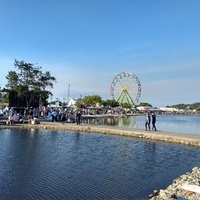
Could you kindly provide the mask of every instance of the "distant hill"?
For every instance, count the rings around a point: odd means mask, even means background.
[[[189,110],[193,110],[200,111],[200,102],[195,102],[197,103],[189,104],[180,104],[169,106],[166,107],[173,107],[178,109]]]

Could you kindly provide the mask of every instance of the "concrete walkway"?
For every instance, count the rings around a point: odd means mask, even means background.
[[[168,142],[173,143],[188,145],[200,147],[200,135],[190,134],[176,133],[161,131],[147,131],[140,129],[134,129],[122,127],[111,126],[99,125],[85,124],[77,125],[74,123],[51,122],[49,122],[51,121],[41,121],[40,124],[35,125],[31,124],[24,124],[4,125],[0,125],[0,128],[15,128],[28,129],[32,128],[37,129],[46,129],[63,130],[78,131],[83,132],[87,132],[116,135],[132,137],[144,139],[148,139],[156,141]]]

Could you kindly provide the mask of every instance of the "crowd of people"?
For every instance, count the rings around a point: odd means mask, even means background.
[[[33,124],[39,124],[41,119],[47,119],[52,121],[53,122],[59,122],[57,121],[66,122],[70,122],[75,123],[80,126],[82,119],[82,115],[88,115],[109,114],[121,114],[126,115],[126,112],[122,109],[105,110],[99,109],[78,109],[76,110],[72,108],[65,108],[57,107],[53,108],[49,107],[44,107],[44,106],[40,108],[30,108],[29,110],[25,109],[18,110],[11,107],[10,110],[7,106],[4,110],[4,115],[5,113],[8,117],[7,124],[11,124],[15,122],[15,121],[19,123],[23,123],[25,119],[28,120],[28,123]],[[157,131],[156,126],[156,116],[155,112],[153,112],[147,111],[146,113],[145,130],[152,130]]]
[[[22,122],[26,121],[31,124],[39,124],[41,119],[50,120],[53,122],[57,122],[60,121],[65,122],[68,120],[72,120],[68,122],[77,122],[77,124],[80,124],[82,115],[81,116],[82,111],[80,110],[74,110],[71,108],[69,108],[63,109],[59,107],[55,108],[44,107],[44,106],[40,108],[30,108],[29,110],[22,108],[15,108],[11,107],[10,110],[8,107],[4,108],[3,113],[2,111],[2,116],[4,115],[8,117],[7,122],[7,124],[12,124],[15,122],[20,123],[24,123]]]
[[[66,108],[58,107],[48,107],[42,106],[44,107],[36,108],[31,108],[28,110],[24,108],[16,108],[10,107],[12,108],[5,107],[2,112],[2,116],[3,114],[9,117],[8,118],[7,124],[11,124],[15,122],[21,123],[28,120],[28,123],[33,124],[37,124],[39,123],[41,119],[45,119],[50,120],[53,122],[59,122],[57,121],[68,122],[75,122],[79,125],[81,123],[82,115],[92,115],[113,114],[121,114],[126,115],[126,113],[124,109],[120,108],[115,109],[89,108],[75,109],[70,107]]]

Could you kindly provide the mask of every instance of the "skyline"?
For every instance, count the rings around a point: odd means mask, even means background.
[[[181,103],[190,104],[200,101],[199,87],[200,83],[200,14],[199,9],[200,5],[200,1],[177,0],[151,1],[151,3],[147,0],[136,1],[128,0],[124,1],[120,0],[98,0],[94,1],[90,0],[58,0],[28,2],[24,0],[17,1],[11,0],[0,0],[0,84],[3,88],[7,82],[5,77],[8,73],[8,71],[15,70],[14,63],[15,59],[31,63],[36,63],[41,66],[43,71],[49,71],[57,80],[52,91],[53,95],[53,99],[68,97],[68,87],[70,83],[70,97],[75,98],[83,97],[87,95],[99,95],[104,99],[110,99],[110,87],[113,80],[120,72],[130,72],[134,74],[139,78],[141,85],[141,96],[138,102],[147,102],[157,107],[162,107]]]

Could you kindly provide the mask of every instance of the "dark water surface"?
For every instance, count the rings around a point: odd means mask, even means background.
[[[28,130],[0,129],[0,199],[3,200],[43,199],[47,200],[76,199],[86,200],[91,199],[109,199],[139,200],[147,199],[148,195],[155,189],[164,189],[171,183],[173,179],[197,166],[200,166],[200,148],[170,144],[126,137],[98,134],[63,131],[41,130]]]

